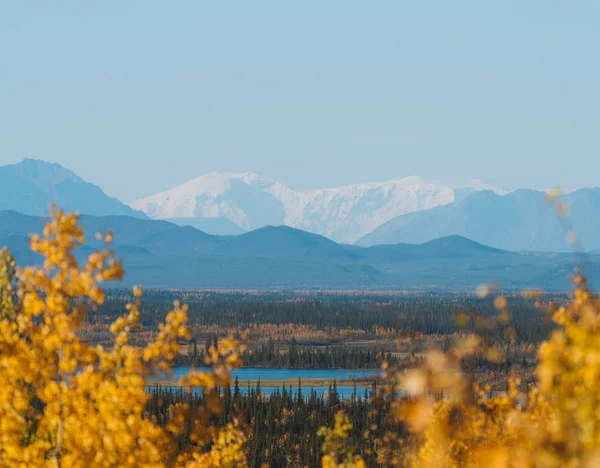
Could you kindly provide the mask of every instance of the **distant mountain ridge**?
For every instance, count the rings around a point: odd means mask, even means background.
[[[164,221],[121,216],[97,216],[83,215],[80,220],[86,234],[86,245],[78,250],[76,256],[83,262],[93,250],[104,246],[93,234],[111,229],[115,232],[113,246],[118,257],[123,259],[127,274],[120,286],[139,284],[149,287],[182,288],[253,288],[262,289],[285,288],[400,289],[433,289],[472,290],[480,284],[498,280],[505,288],[533,287],[566,290],[570,287],[568,279],[579,258],[569,254],[525,254],[492,248],[459,236],[449,236],[421,244],[377,245],[369,248],[339,244],[321,236],[285,226],[269,226],[236,236],[212,236],[187,225],[183,227]],[[41,262],[40,257],[30,252],[28,238],[30,232],[42,232],[42,219],[10,211],[0,211],[0,246],[8,245],[21,265]],[[592,256],[592,270],[600,273],[600,256]]]
[[[260,238],[282,235],[283,228],[272,232],[267,226],[288,226],[289,240],[295,237],[315,244],[303,253],[304,257],[313,255],[329,242],[365,246],[381,244],[420,244],[436,239],[456,235],[499,249],[515,251],[546,251],[571,252],[571,247],[565,240],[565,231],[552,207],[545,203],[543,192],[523,189],[508,193],[475,180],[465,184],[454,184],[424,180],[412,177],[384,182],[359,184],[322,190],[294,190],[276,181],[253,174],[215,173],[206,174],[165,192],[132,202],[134,209],[107,195],[98,187],[85,181],[69,170],[59,165],[36,160],[26,159],[19,163],[0,167],[0,209],[38,216],[46,215],[51,201],[66,210],[94,216],[127,216],[163,219],[172,230],[174,224],[194,228],[184,231],[194,238],[198,230],[219,236],[239,236],[247,231],[248,237],[240,236],[231,246],[239,244],[235,256],[243,254],[243,239],[255,239],[257,229],[265,228]],[[600,251],[600,188],[574,190],[561,197],[568,210],[567,225],[571,224],[585,248],[590,251]],[[269,250],[278,248],[279,237],[273,237],[263,248],[262,256],[273,257]],[[345,259],[351,249],[346,244],[343,249],[333,248]],[[287,246],[294,251],[303,252],[291,243]],[[187,241],[175,249],[180,253]],[[258,248],[253,243],[245,247]],[[310,238],[308,232],[318,237]]]
[[[322,235],[339,242],[351,243],[397,215],[426,209],[460,200],[476,190],[490,189],[503,194],[501,189],[476,181],[455,185],[412,177],[384,182],[368,183],[318,190],[295,190],[274,180],[251,173],[208,173],[169,190],[131,202],[129,206],[145,212],[152,219],[164,219],[191,220],[224,219],[246,231],[269,225],[285,225]],[[225,234],[233,234],[237,232],[220,231]]]
[[[545,193],[532,190],[519,190],[503,195],[488,191],[479,191],[458,202],[424,211],[399,216],[383,224],[359,240],[358,244],[364,246],[402,242],[419,243],[445,236],[458,235],[498,248],[517,251],[545,251],[570,252],[573,248],[565,239],[565,227],[560,224],[560,218],[552,206],[545,202]],[[577,190],[564,195],[561,200],[567,208],[567,221],[579,238],[584,248],[590,251],[600,249],[600,188]]]
[[[42,215],[47,214],[50,203],[55,203],[66,210],[95,215],[125,215],[141,217],[146,217],[143,213],[132,209],[115,198],[109,197],[99,187],[85,181],[71,171],[58,164],[54,164],[32,159],[25,159],[19,163],[0,167],[0,210],[13,210],[30,215]]]

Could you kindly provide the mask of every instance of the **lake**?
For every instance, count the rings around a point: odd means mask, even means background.
[[[297,384],[298,378],[307,382],[302,384],[304,395],[309,394],[312,387],[319,396],[328,391],[329,385],[308,385],[308,381],[315,379],[325,379],[331,381],[335,380],[339,381],[368,376],[381,375],[381,371],[377,369],[309,369],[245,367],[234,370],[231,375],[234,380],[237,375],[240,382],[240,390],[245,393],[248,391],[248,381],[252,382],[251,388],[255,387],[255,382],[260,380],[262,393],[270,394],[281,388],[281,381],[286,380],[286,390],[291,386],[293,392],[297,392]],[[172,375],[164,375],[151,378],[148,383],[152,381],[169,382],[175,382],[189,373],[192,368],[188,367],[174,367]],[[354,390],[352,385],[348,386],[338,385],[338,392],[342,398],[351,396]],[[357,394],[361,396],[364,394],[364,388],[358,383]],[[269,382],[278,381],[277,385],[269,385]],[[211,370],[207,368],[197,368],[201,370]]]

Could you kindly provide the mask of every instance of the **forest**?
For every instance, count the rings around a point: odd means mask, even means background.
[[[249,467],[259,468],[263,466],[303,466],[316,467],[321,466],[321,446],[323,441],[316,428],[333,426],[335,414],[341,411],[348,415],[353,426],[347,443],[361,454],[371,453],[364,460],[370,466],[375,466],[378,440],[383,436],[383,423],[386,419],[390,404],[381,404],[378,398],[370,396],[373,389],[361,391],[355,388],[351,398],[341,399],[333,384],[325,397],[308,388],[303,388],[300,381],[300,392],[281,387],[267,397],[261,393],[260,388],[248,388],[245,392],[235,383],[222,389],[222,412],[213,419],[215,424],[224,425],[239,417],[249,435],[245,448]],[[206,399],[200,394],[172,388],[153,387],[150,391],[151,397],[147,405],[148,415],[164,425],[169,422],[169,409],[178,403],[186,402],[193,411],[207,404]],[[189,444],[189,432],[181,436],[180,443],[183,449]]]

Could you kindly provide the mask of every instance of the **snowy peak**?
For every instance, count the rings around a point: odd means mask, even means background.
[[[270,224],[278,225],[283,223],[284,213],[283,207],[277,199],[267,191],[275,182],[252,173],[209,173],[186,182],[174,188],[149,197],[142,198],[130,203],[131,207],[145,212],[149,216],[154,219],[189,218],[225,218],[246,230],[253,229]]]
[[[285,223],[309,231],[319,233],[341,242],[353,242],[359,238],[373,226],[377,226],[399,213],[406,213],[429,208],[454,201],[454,191],[446,186],[429,183],[415,177],[385,182],[369,183],[320,190],[304,193],[300,204],[288,206]]]
[[[173,189],[163,193],[172,192],[176,194],[187,195],[194,193],[210,193],[216,195],[221,195],[231,188],[231,185],[238,181],[247,185],[253,186],[258,185],[266,186],[271,185],[273,181],[262,177],[253,173],[224,173],[212,172],[198,177],[187,182]]]
[[[251,173],[219,173],[213,172],[198,177],[171,189],[130,203],[131,207],[143,211],[152,218],[159,219],[190,219],[223,218],[246,230],[254,229],[268,225],[285,225],[323,235],[339,242],[352,243],[382,224],[399,215],[427,209],[453,202],[479,190],[489,189],[502,194],[500,189],[488,185],[478,180],[460,184],[426,180],[415,176],[383,182],[364,183],[340,187],[314,190],[295,190],[279,182]]]

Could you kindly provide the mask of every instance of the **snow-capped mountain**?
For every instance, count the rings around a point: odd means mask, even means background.
[[[166,191],[130,202],[132,208],[143,211],[150,217],[156,219],[172,219],[179,224],[186,224],[186,218],[191,225],[193,220],[212,218],[223,218],[247,231],[268,225],[285,225],[323,235],[338,242],[351,243],[369,233],[382,224],[399,215],[432,208],[459,200],[475,191],[486,189],[500,193],[504,191],[476,180],[463,184],[453,184],[410,177],[385,182],[367,183],[317,190],[296,190],[274,180],[251,173],[208,173]]]

